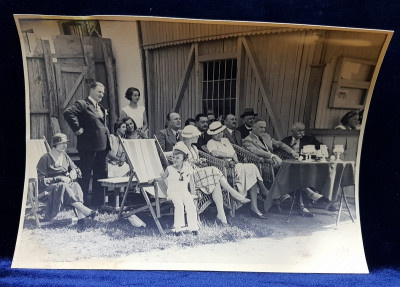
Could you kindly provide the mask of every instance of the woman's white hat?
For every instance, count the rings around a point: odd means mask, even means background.
[[[184,142],[180,141],[178,143],[173,146],[173,151],[178,150],[188,155],[190,152],[188,148]]]
[[[221,124],[222,123],[218,121],[214,121],[216,122],[211,123],[208,130],[207,129],[207,134],[210,135],[215,135],[219,133],[224,130],[225,130],[226,126]]]
[[[181,133],[181,137],[186,138],[191,138],[202,135],[201,134],[201,133],[196,127],[192,125],[187,125],[189,126],[185,126]]]

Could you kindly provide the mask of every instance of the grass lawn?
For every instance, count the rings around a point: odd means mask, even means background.
[[[51,226],[38,229],[34,227],[34,222],[32,217],[27,216],[24,223],[23,238],[30,242],[40,242],[40,248],[50,256],[51,260],[74,261],[84,259],[100,257],[111,258],[128,255],[140,252],[147,252],[153,250],[161,250],[171,248],[178,248],[193,247],[208,244],[220,244],[230,242],[236,242],[247,238],[266,237],[271,235],[272,231],[267,224],[261,226],[249,217],[249,206],[245,206],[238,210],[236,217],[231,219],[232,225],[227,227],[220,226],[215,223],[216,209],[211,205],[201,216],[202,228],[197,236],[190,234],[185,234],[181,236],[174,236],[170,231],[173,224],[173,216],[165,216],[160,219],[161,224],[166,232],[167,236],[161,236],[149,212],[138,213],[138,215],[147,225],[146,229],[134,227],[125,219],[117,221],[117,214],[107,213],[101,213],[95,218],[94,224],[81,233],[77,232],[75,224],[64,226]],[[60,212],[59,219],[73,216],[73,210]]]

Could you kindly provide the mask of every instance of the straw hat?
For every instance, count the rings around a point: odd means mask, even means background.
[[[68,136],[62,133],[56,133],[52,138],[52,146],[56,146],[57,144],[64,143],[68,143],[69,141],[67,137]]]
[[[181,137],[184,138],[191,138],[202,135],[201,134],[201,133],[197,128],[197,127],[190,125],[186,126],[185,126],[181,133]]]
[[[173,152],[177,150],[178,151],[180,151],[187,155],[190,153],[190,152],[185,143],[181,141],[176,144],[175,144],[173,148]]]
[[[214,121],[216,122],[211,123],[208,130],[207,129],[207,134],[210,135],[215,135],[219,133],[224,130],[225,130],[226,126],[221,124],[222,123],[218,121]]]

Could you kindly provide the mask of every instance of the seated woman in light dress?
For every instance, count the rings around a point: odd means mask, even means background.
[[[42,156],[37,165],[37,171],[39,187],[39,193],[46,192],[48,197],[45,212],[45,220],[51,220],[66,206],[70,206],[74,207],[78,219],[78,227],[82,227],[83,219],[88,218],[93,219],[97,214],[97,212],[87,207],[83,204],[83,193],[79,183],[75,182],[76,179],[81,176],[81,172],[72,160],[66,153],[68,140],[66,135],[61,133],[56,133],[52,139],[52,150]]]
[[[225,130],[226,126],[217,121],[210,124],[207,134],[211,135],[212,139],[208,141],[207,146],[208,151],[215,157],[230,161],[233,168],[235,166],[236,184],[240,193],[245,197],[250,190],[251,206],[251,215],[265,220],[265,215],[261,213],[257,206],[257,195],[260,189],[264,197],[267,197],[269,193],[268,189],[264,185],[263,180],[257,166],[251,163],[239,163],[237,155],[232,145],[227,138],[223,138],[223,131]]]
[[[119,121],[114,124],[114,134],[110,134],[110,144],[111,148],[108,154],[108,161],[107,159],[108,167],[108,177],[123,177],[128,175],[130,168],[126,160],[126,155],[123,149],[121,142],[118,137],[119,136],[123,138],[125,135],[127,129],[126,125],[123,121]]]
[[[137,88],[131,87],[129,88],[128,88],[125,94],[125,98],[129,100],[130,104],[122,109],[121,116],[122,118],[126,117],[130,117],[133,119],[137,126],[138,131],[143,132],[141,133],[147,134],[148,126],[148,124],[145,109],[143,106],[139,106],[138,103],[140,99],[140,92]]]
[[[202,166],[203,162],[200,158],[198,150],[195,145],[201,133],[195,126],[189,125],[181,131],[181,140],[174,147],[173,149],[188,150],[188,158],[185,164],[189,165],[194,171],[193,176],[196,189],[200,190],[206,194],[211,194],[217,208],[217,215],[216,222],[222,225],[228,225],[223,205],[223,198],[221,186],[228,191],[231,196],[243,204],[250,202],[250,200],[246,198],[229,185],[229,183],[220,170],[212,166]]]

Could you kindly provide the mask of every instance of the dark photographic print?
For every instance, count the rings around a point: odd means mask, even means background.
[[[76,17],[19,15],[15,17],[21,42],[26,86],[27,151],[25,185],[18,236],[12,268],[242,271],[259,272],[355,273],[368,273],[362,241],[358,203],[358,180],[361,143],[371,97],[381,64],[392,35],[390,31],[284,24],[115,16]]]

